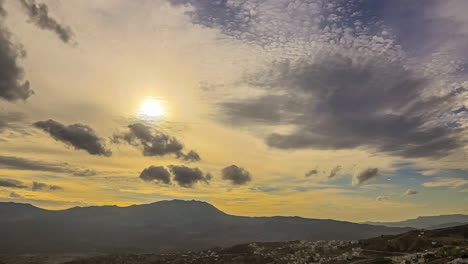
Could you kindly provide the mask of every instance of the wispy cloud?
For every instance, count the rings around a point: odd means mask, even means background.
[[[378,196],[377,198],[376,196],[376,201],[382,202],[383,201],[387,201],[391,198],[387,196]]]
[[[419,193],[419,191],[413,189],[409,189],[403,194],[407,196],[415,195]]]
[[[18,180],[12,179],[0,179],[0,187],[14,188],[18,188],[23,189],[28,188],[23,182]]]
[[[454,188],[461,187],[467,185],[468,185],[468,180],[462,178],[442,177],[438,177],[433,180],[435,181],[426,182],[422,184],[425,187],[449,187]]]
[[[33,182],[32,185],[31,190],[34,191],[56,191],[63,190],[63,188],[57,185],[50,185],[45,183],[39,182]]]
[[[50,16],[48,6],[43,3],[38,3],[34,0],[19,0],[21,5],[26,12],[29,18],[31,23],[33,23],[40,28],[54,32],[63,42],[67,43],[73,40],[73,33],[69,27],[61,24],[55,19]]]
[[[51,172],[62,173],[70,174],[74,176],[92,176],[96,175],[96,171],[89,169],[76,167],[67,163],[54,163],[36,160],[32,160],[24,158],[9,156],[0,156],[0,168],[7,169],[22,170]]]

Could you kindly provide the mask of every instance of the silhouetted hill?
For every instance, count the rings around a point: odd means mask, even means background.
[[[448,246],[468,246],[468,224],[465,225],[440,229],[423,231],[419,230],[415,230],[396,235],[385,235],[378,237],[369,239],[361,240],[360,244],[364,249],[381,251],[400,252],[420,252],[428,249],[441,247],[441,245]]]
[[[422,216],[415,219],[409,219],[404,221],[396,222],[364,222],[364,224],[381,225],[391,227],[410,227],[420,229],[434,229],[453,226],[462,225],[468,223],[468,215],[456,214],[451,215],[429,216]]]
[[[0,253],[65,253],[96,252],[100,253],[119,252],[168,252],[209,248],[216,246],[227,246],[255,241],[261,242],[274,241],[303,240],[346,240],[367,238],[376,236],[401,233],[410,230],[406,228],[398,228],[360,224],[332,220],[310,219],[295,217],[248,217],[228,215],[206,202],[173,200],[126,207],[105,206],[78,207],[57,211],[44,210],[27,204],[0,203],[0,235]]]

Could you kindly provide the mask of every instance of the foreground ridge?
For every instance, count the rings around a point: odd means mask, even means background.
[[[256,243],[243,244],[225,248],[213,248],[208,250],[175,254],[153,254],[115,255],[101,256],[84,259],[78,259],[67,263],[69,264],[132,263],[139,263],[143,264],[150,263],[214,263],[271,263],[275,264],[298,263],[318,263],[325,264],[358,263],[362,264],[395,263],[403,263],[407,264],[418,263],[449,263],[453,264],[468,263],[468,225],[454,227],[429,231],[415,230],[400,235],[384,236],[363,240],[341,241],[336,240],[326,241],[299,241]]]

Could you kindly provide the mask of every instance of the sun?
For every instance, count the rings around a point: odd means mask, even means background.
[[[163,117],[166,113],[166,110],[164,104],[159,100],[157,100],[153,98],[147,98],[140,106],[139,113],[141,116],[153,118]]]

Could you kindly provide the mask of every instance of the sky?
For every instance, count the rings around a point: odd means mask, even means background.
[[[124,206],[174,199],[205,201],[230,214],[252,216],[280,215],[353,221],[397,221],[424,215],[468,214],[468,16],[468,2],[464,0],[301,0],[92,0],[0,0],[0,201],[26,203],[52,210],[91,205],[113,205]]]

